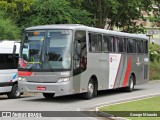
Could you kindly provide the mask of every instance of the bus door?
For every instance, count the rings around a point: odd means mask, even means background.
[[[73,49],[73,77],[74,75],[73,80],[73,89],[77,92],[82,92],[80,91],[81,87],[81,83],[80,83],[82,78],[81,78],[82,76],[81,72],[82,73],[86,70],[87,66],[87,56],[86,41],[86,31],[78,30],[75,32],[74,44]]]

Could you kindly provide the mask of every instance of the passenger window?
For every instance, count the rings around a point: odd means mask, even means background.
[[[141,40],[137,40],[136,42],[136,46],[137,46],[136,48],[137,50],[136,49],[137,53],[143,53],[143,41]]]
[[[130,53],[136,53],[136,44],[135,40],[130,39],[129,41],[128,39],[127,46],[127,52]]]
[[[113,45],[114,38],[112,37],[110,37],[109,44],[109,52],[114,52],[114,43]]]
[[[111,52],[110,48],[112,48],[111,44],[112,45],[111,43],[110,45],[112,38],[113,37],[107,36],[104,35],[103,38],[103,51],[105,52],[109,52],[110,51]]]
[[[117,52],[118,51],[117,40],[114,36],[112,42],[113,40],[113,51],[111,52]]]
[[[144,51],[147,55],[148,53],[148,41],[144,41]]]
[[[102,50],[102,36],[97,34],[91,33],[89,33],[89,46],[90,44],[89,51],[92,52],[101,52]]]
[[[118,38],[117,36],[117,44],[118,50],[117,48],[118,52],[124,52],[124,39],[122,38]]]

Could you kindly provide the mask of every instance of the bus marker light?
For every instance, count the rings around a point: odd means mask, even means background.
[[[38,36],[40,33],[41,32],[35,31],[34,34],[36,36]]]

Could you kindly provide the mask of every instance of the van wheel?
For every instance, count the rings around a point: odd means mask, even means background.
[[[19,98],[21,95],[20,90],[19,92],[18,84],[14,84],[10,93],[7,94],[8,98]]]
[[[132,92],[134,89],[134,84],[135,86],[134,82],[134,78],[132,74],[129,79],[129,85],[130,86],[126,87],[126,91],[128,92]]]
[[[91,78],[88,84],[87,88],[87,92],[82,94],[82,96],[83,98],[88,100],[93,98],[95,94],[96,93],[97,93],[96,87],[92,78]]]
[[[55,94],[53,93],[43,93],[43,96],[47,99],[53,99],[53,98]]]

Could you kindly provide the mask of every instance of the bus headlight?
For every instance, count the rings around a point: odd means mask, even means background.
[[[57,82],[60,83],[61,82],[65,82],[69,81],[70,78],[69,77],[65,77],[63,78],[59,78]]]
[[[18,77],[18,81],[24,81],[25,83],[26,79],[27,78],[20,77]]]

